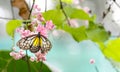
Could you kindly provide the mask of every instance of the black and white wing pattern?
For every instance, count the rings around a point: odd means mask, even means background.
[[[31,35],[27,37],[20,39],[17,43],[17,45],[20,49],[27,50],[29,49],[32,53],[35,53],[39,51],[40,49],[41,51],[41,53],[45,53],[49,51],[52,47],[51,42],[44,36],[39,34],[39,33],[37,34]]]

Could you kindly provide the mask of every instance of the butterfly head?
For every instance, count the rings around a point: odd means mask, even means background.
[[[39,31],[37,36],[38,36],[39,39],[41,36],[41,35]]]

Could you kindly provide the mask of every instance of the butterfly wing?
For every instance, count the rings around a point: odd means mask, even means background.
[[[42,35],[41,36],[42,41],[41,48],[41,53],[44,53],[49,51],[52,47],[51,43],[47,38]]]
[[[29,36],[21,39],[17,42],[17,46],[21,49],[26,50],[30,48],[32,44],[32,43],[34,40],[36,36],[37,35],[31,35]]]

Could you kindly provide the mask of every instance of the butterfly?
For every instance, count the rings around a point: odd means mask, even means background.
[[[51,42],[44,36],[40,34],[40,31],[38,34],[34,34],[21,39],[17,42],[17,45],[20,49],[27,50],[29,49],[32,53],[35,53],[39,51],[40,49],[41,51],[41,53],[45,53],[49,51],[52,47]]]

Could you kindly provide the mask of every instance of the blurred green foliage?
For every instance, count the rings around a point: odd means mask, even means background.
[[[8,23],[6,25],[6,32],[7,32],[9,36],[13,37],[14,35],[15,29],[20,26],[22,25],[22,21],[20,20],[12,20],[8,21]]]
[[[109,59],[111,59],[117,62],[120,62],[120,51],[119,53],[120,49],[120,38],[116,38],[116,39],[109,40],[106,44],[100,43],[99,44],[99,45],[101,49],[101,50],[105,56]]]
[[[0,72],[22,72],[20,71],[25,72],[29,72],[28,69],[28,65],[25,59],[15,60],[11,57],[10,57],[9,53],[11,52],[9,51],[0,51]],[[40,72],[38,71],[47,72],[51,72],[51,71],[47,65],[42,62],[42,64],[41,66],[41,62],[33,62],[29,61],[30,65],[30,71],[33,72]]]

